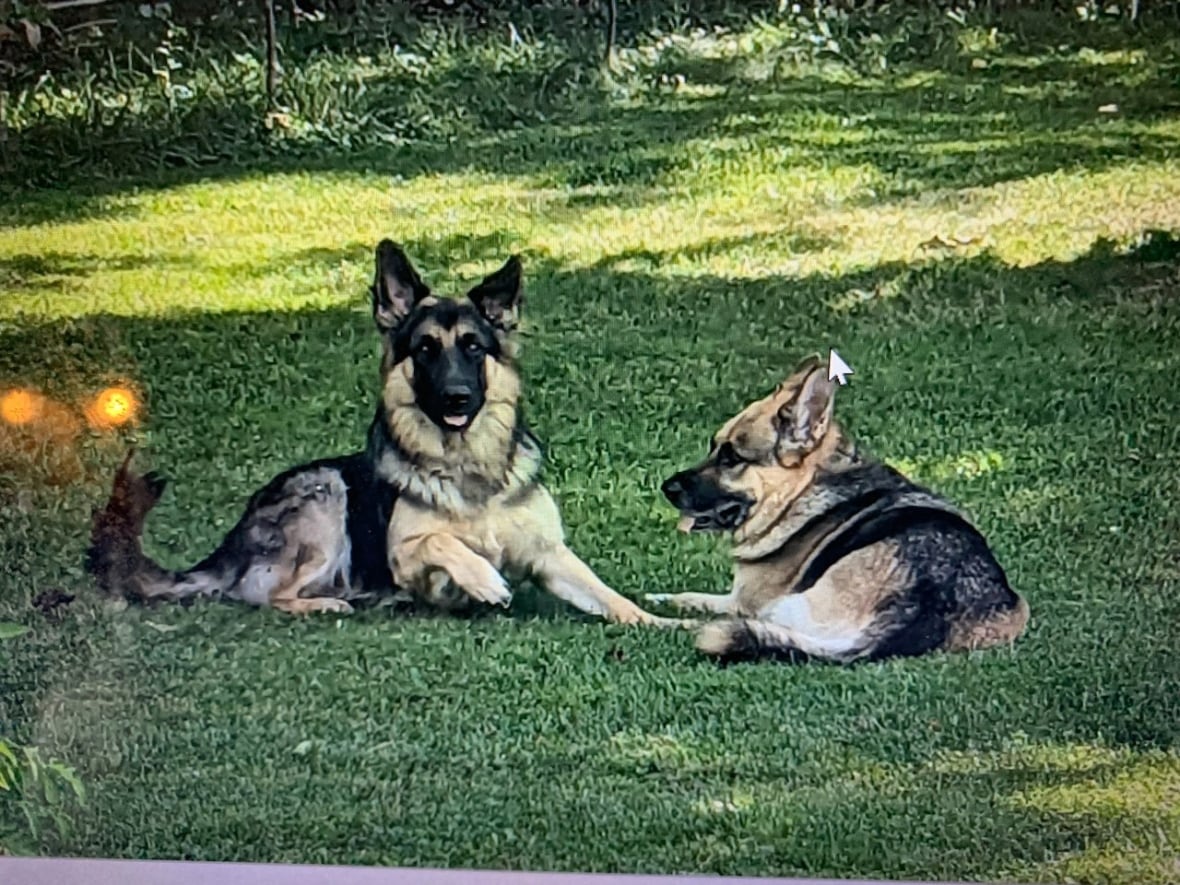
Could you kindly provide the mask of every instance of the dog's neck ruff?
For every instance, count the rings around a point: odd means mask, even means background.
[[[492,497],[512,497],[533,485],[541,469],[543,458],[538,440],[518,423],[515,403],[487,403],[465,432],[446,431],[434,424],[417,406],[409,405],[380,410],[371,433],[370,452],[377,476],[397,489],[400,495],[434,509],[458,516],[483,508]]]
[[[909,508],[940,511],[967,521],[959,509],[938,495],[918,486],[890,466],[870,458],[861,457],[854,444],[842,442],[815,466],[802,492],[781,507],[773,509],[757,535],[735,538],[734,558],[740,562],[753,562],[771,557],[789,545],[808,544],[809,535],[822,536],[826,523],[831,528],[851,517],[851,512],[860,513],[894,511]]]
[[[753,516],[734,532],[733,558],[742,561],[755,561],[776,552],[799,531],[831,506],[832,500],[825,495],[811,493],[822,474],[848,471],[867,466],[856,445],[837,425],[833,424],[825,443],[811,455],[805,457],[806,463],[797,468],[806,471],[801,485],[792,484],[783,488],[780,494],[771,493]]]

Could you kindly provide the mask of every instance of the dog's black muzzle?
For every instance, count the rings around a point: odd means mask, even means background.
[[[686,517],[692,517],[690,531],[733,531],[747,519],[753,503],[748,497],[725,491],[696,471],[682,471],[669,478],[662,484],[661,489],[666,498]]]

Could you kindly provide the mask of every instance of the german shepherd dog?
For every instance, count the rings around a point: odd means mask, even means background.
[[[521,261],[515,255],[459,300],[434,296],[398,245],[386,239],[376,248],[376,273],[371,289],[372,314],[382,341],[382,392],[363,452],[309,462],[280,473],[250,498],[239,521],[213,553],[184,572],[169,571],[146,556],[140,543],[146,517],[164,492],[165,479],[153,471],[143,476],[130,471],[130,453],[116,474],[108,504],[94,513],[86,566],[101,589],[141,601],[219,597],[297,614],[353,611],[352,602],[386,593],[452,610],[478,602],[506,606],[513,597],[504,575],[533,578],[559,598],[585,612],[624,624],[680,625],[679,621],[655,617],[603,583],[567,546],[557,504],[539,480],[542,449],[521,418],[517,331],[523,298]]]
[[[753,403],[725,424],[711,441],[707,460],[672,476],[661,485],[665,497],[683,514],[678,527],[684,532],[723,531],[733,533],[734,581],[728,594],[687,593],[646,596],[647,602],[727,616],[704,625],[697,636],[697,649],[721,662],[766,658],[844,663],[981,648],[1012,642],[1025,630],[1029,606],[1012,588],[980,532],[953,506],[891,468],[863,455],[833,419],[835,387],[819,357],[810,357],[770,395]]]

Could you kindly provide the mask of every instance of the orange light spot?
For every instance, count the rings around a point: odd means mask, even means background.
[[[86,408],[86,417],[90,424],[96,428],[107,429],[123,425],[134,419],[138,409],[138,403],[134,393],[125,387],[111,387],[100,392]]]
[[[38,394],[27,390],[18,389],[7,391],[0,399],[0,417],[7,423],[18,426],[25,425],[37,420],[42,414],[44,406],[44,399]]]

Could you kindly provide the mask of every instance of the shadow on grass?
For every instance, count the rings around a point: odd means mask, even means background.
[[[1180,109],[1175,42],[1152,32],[1121,31],[1120,60],[1103,64],[1079,50],[1110,42],[1109,30],[1077,24],[1061,28],[1055,48],[1047,49],[1027,34],[1010,34],[1012,46],[986,54],[988,67],[972,68],[973,56],[943,47],[880,78],[830,78],[766,66],[766,59],[718,59],[679,54],[645,64],[640,80],[679,75],[686,80],[679,91],[641,84],[630,101],[618,101],[591,79],[577,78],[555,89],[555,66],[582,64],[572,44],[553,57],[541,52],[534,61],[508,64],[494,52],[484,52],[419,73],[366,70],[363,90],[346,98],[339,122],[299,134],[265,134],[256,124],[261,108],[197,95],[178,119],[125,118],[118,128],[69,136],[37,125],[19,134],[30,169],[44,157],[64,157],[86,173],[60,192],[12,187],[0,224],[15,226],[122,211],[120,195],[200,181],[229,180],[274,172],[351,173],[408,177],[466,171],[532,178],[539,186],[574,189],[592,185],[612,190],[610,200],[641,200],[663,187],[693,185],[759,154],[774,172],[832,166],[872,168],[880,180],[868,200],[889,200],[935,190],[980,187],[1066,169],[1100,170],[1121,161],[1175,158],[1180,148],[1176,133],[1157,125],[1175,119]],[[357,121],[409,114],[408,102],[434,129],[412,137],[404,147],[381,146]],[[183,157],[193,168],[168,171],[165,167]],[[95,171],[113,163],[109,177],[95,178]],[[1107,105],[1118,105],[1115,115],[1098,112]],[[155,165],[147,175],[131,170]],[[578,194],[574,202],[601,198]],[[357,64],[346,52],[341,63]]]
[[[21,253],[0,257],[0,299],[13,301],[22,296],[51,288],[58,291],[74,290],[94,271],[124,271],[170,263],[175,264],[177,260],[152,256],[124,255],[114,259],[85,253],[48,252]]]

